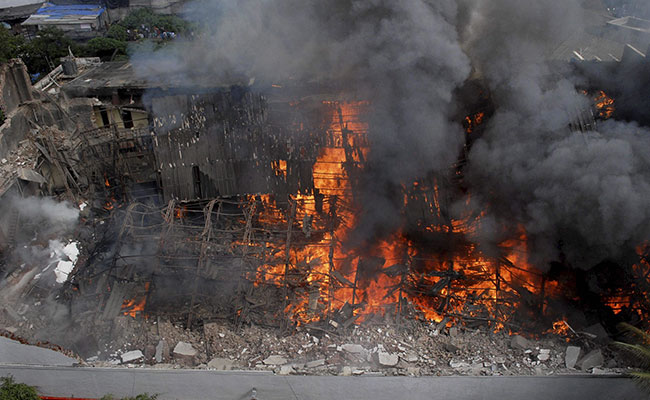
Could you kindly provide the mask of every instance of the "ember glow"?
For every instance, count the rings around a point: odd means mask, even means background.
[[[477,127],[482,124],[485,117],[485,113],[483,112],[479,112],[472,115],[469,115],[465,117],[464,124],[466,133],[470,134],[474,132]]]
[[[601,90],[595,99],[596,108],[597,108],[599,116],[604,119],[608,119],[612,117],[615,111],[615,105],[614,107],[615,102],[613,98],[609,97],[605,92]]]

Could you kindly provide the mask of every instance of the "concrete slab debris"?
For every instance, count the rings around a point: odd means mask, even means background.
[[[193,348],[191,344],[184,342],[178,342],[173,351],[173,353],[176,357],[177,355],[184,356],[194,357],[197,353],[197,350]]]
[[[583,357],[583,359],[579,361],[580,370],[587,371],[593,368],[602,366],[604,362],[604,358],[600,349],[592,351]]]
[[[565,357],[565,366],[568,368],[573,368],[575,367],[578,360],[581,352],[581,348],[576,346],[568,346],[566,350]]]
[[[346,352],[358,354],[363,353],[366,349],[362,346],[357,344],[345,344],[341,346],[342,350],[346,351]]]
[[[226,358],[213,358],[207,365],[208,369],[223,370],[230,370],[234,369],[234,365],[235,365],[234,361],[231,360]]]
[[[531,348],[530,343],[527,339],[522,336],[518,335],[514,335],[511,339],[511,347],[514,349],[518,349],[525,350]]]
[[[287,359],[279,355],[272,355],[263,360],[264,365],[283,365],[287,363]]]
[[[121,355],[121,359],[122,363],[129,363],[144,359],[144,354],[139,350],[134,350],[125,353]]]
[[[377,353],[378,361],[379,364],[386,367],[393,367],[397,365],[399,361],[399,355],[381,351]]]

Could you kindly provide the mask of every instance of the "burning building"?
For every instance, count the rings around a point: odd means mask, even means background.
[[[252,2],[220,11],[229,16],[214,34],[160,52],[135,55],[130,62],[106,63],[80,72],[73,68],[59,91],[60,99],[84,103],[92,128],[77,129],[61,157],[72,154],[52,192],[79,191],[91,201],[84,230],[86,249],[60,294],[75,325],[87,327],[84,337],[68,337],[68,345],[83,354],[92,354],[121,328],[116,321],[168,320],[193,332],[222,320],[236,328],[264,325],[285,332],[304,331],[343,336],[359,325],[404,327],[419,323],[435,327],[436,335],[448,326],[534,336],[548,332],[575,339],[594,326],[614,332],[617,321],[648,322],[647,210],[645,158],[640,154],[648,139],[622,120],[642,122],[647,113],[626,117],[626,96],[606,83],[613,81],[601,71],[625,69],[634,55],[629,48],[619,61],[587,63],[583,51],[571,65],[535,64],[547,45],[524,35],[506,35],[460,6],[457,11],[419,1],[359,9],[336,3],[342,20],[316,19],[293,9],[291,0],[265,16],[266,26],[278,35],[249,50],[267,32],[260,27],[237,37],[232,31],[260,17]],[[505,11],[497,5],[480,5],[474,11],[483,16]],[[186,57],[188,51],[209,48],[200,59]],[[552,7],[538,9],[554,24]],[[317,16],[321,6],[311,2],[306,7]],[[554,43],[556,31],[550,28],[546,39]],[[301,57],[291,57],[297,47],[306,53]],[[289,15],[296,22],[284,30]]]

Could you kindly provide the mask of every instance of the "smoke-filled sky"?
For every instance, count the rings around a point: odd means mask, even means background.
[[[568,125],[577,112],[590,106],[588,100],[575,89],[570,78],[554,73],[544,60],[567,36],[584,27],[581,1],[577,0],[335,0],[215,0],[189,3],[186,17],[207,27],[207,31],[191,40],[182,39],[156,53],[138,52],[131,60],[144,77],[176,72],[190,83],[207,78],[223,82],[248,81],[249,77],[266,82],[337,80],[345,83],[350,96],[371,101],[370,131],[371,151],[359,199],[364,207],[357,234],[366,239],[393,231],[401,224],[399,185],[417,180],[428,172],[445,172],[457,158],[464,140],[463,129],[454,116],[459,100],[454,93],[471,76],[482,76],[492,95],[496,108],[483,137],[473,145],[465,175],[477,208],[488,211],[486,228],[478,234],[485,245],[496,244],[520,226],[526,227],[539,266],[560,258],[560,250],[573,265],[584,267],[650,239],[650,132],[631,123],[609,121],[586,135],[569,131]]]

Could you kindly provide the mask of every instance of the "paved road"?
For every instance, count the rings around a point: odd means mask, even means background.
[[[473,399],[526,400],[633,400],[645,398],[630,380],[614,377],[571,376],[557,377],[431,377],[423,378],[389,377],[277,376],[267,373],[245,372],[223,372],[196,370],[116,369],[66,367],[0,366],[0,376],[13,375],[18,381],[37,386],[41,394],[49,396],[67,396],[96,398],[108,393],[118,396],[132,396],[143,392],[160,394],[159,400],[247,400],[252,398],[251,389],[256,388],[257,400],[327,400],[331,399],[352,400],[368,399],[377,400]]]
[[[53,350],[42,348],[36,346],[24,345],[19,342],[0,336],[0,364],[44,365],[59,366],[71,366],[79,361],[72,358],[68,357],[61,353]]]

